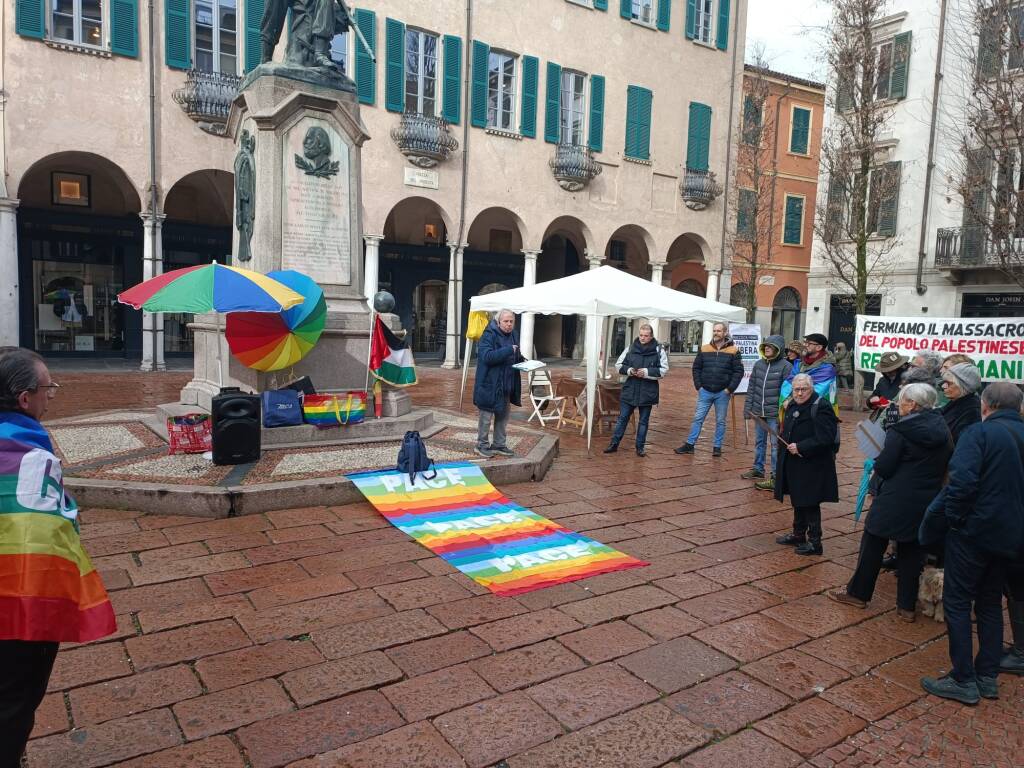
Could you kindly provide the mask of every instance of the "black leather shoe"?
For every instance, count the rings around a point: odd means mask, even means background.
[[[801,545],[806,543],[806,537],[803,535],[798,535],[794,533],[789,533],[776,538],[776,543],[781,545],[794,546]]]
[[[820,539],[818,540],[809,540],[803,544],[795,548],[794,553],[799,555],[812,556],[819,556],[823,554],[823,549]]]
[[[719,447],[715,447],[712,452],[712,456],[715,457],[721,457],[722,455],[722,449]]]
[[[638,457],[645,457],[646,453],[644,448],[637,448],[636,453]]]
[[[603,450],[603,453],[608,454],[612,453],[617,452],[617,444],[611,444]]]
[[[694,454],[694,446],[688,443],[684,443],[683,445],[678,448],[674,449],[674,453],[681,455],[686,454]]]

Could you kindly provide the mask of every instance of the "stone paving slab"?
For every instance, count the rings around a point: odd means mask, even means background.
[[[1000,679],[1001,698],[969,708],[924,696],[917,678],[948,667],[944,627],[920,616],[912,625],[895,619],[894,576],[882,574],[873,604],[864,612],[830,602],[823,593],[847,580],[862,530],[851,518],[861,466],[849,436],[858,415],[843,411],[844,446],[839,455],[841,502],[825,506],[825,556],[801,559],[773,541],[789,525],[789,509],[737,478],[752,459],[741,422],[728,432],[724,457],[711,458],[707,427],[694,456],[674,456],[695,405],[687,371],[675,370],[666,381],[652,420],[648,456],[588,454],[580,437],[565,431],[543,482],[497,481],[509,497],[557,521],[650,559],[651,565],[509,598],[496,598],[394,529],[360,498],[312,501],[283,485],[273,508],[250,508],[251,515],[206,520],[155,511],[174,507],[155,493],[133,510],[86,503],[82,513],[82,538],[107,584],[118,618],[118,634],[90,644],[63,646],[28,749],[28,768],[464,768],[573,768],[592,765],[625,768],[932,766],[1018,766],[1024,750],[1024,679]],[[59,398],[54,401],[64,429],[131,424],[188,378],[182,374],[124,375],[124,392],[113,400],[108,373],[72,375],[79,412]],[[455,407],[459,381],[457,373],[427,370],[412,394],[419,403]],[[445,428],[471,433],[473,418],[452,415]],[[129,446],[130,429],[111,447]],[[500,477],[499,461],[487,469]]]

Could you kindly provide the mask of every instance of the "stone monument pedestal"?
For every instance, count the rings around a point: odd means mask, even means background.
[[[250,74],[232,105],[227,128],[239,148],[236,163],[234,265],[264,273],[291,268],[310,276],[323,288],[327,304],[325,332],[310,353],[293,368],[266,374],[244,367],[231,355],[224,337],[225,318],[210,314],[196,316],[193,326],[195,346],[194,378],[181,392],[181,402],[209,409],[210,401],[223,384],[257,392],[277,387],[298,376],[309,375],[318,391],[365,389],[372,315],[363,292],[361,204],[361,144],[368,138],[352,82],[343,77],[320,83],[286,76],[279,65],[262,65]],[[402,397],[389,395],[393,410],[401,410]],[[221,379],[218,363],[218,346],[224,375]]]

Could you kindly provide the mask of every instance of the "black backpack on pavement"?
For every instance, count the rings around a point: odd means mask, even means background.
[[[396,468],[399,473],[408,473],[410,483],[414,482],[416,473],[425,473],[433,467],[433,462],[427,454],[425,446],[418,431],[407,431],[403,439],[398,456]],[[428,480],[434,479],[437,475],[436,469],[430,477],[424,476]]]

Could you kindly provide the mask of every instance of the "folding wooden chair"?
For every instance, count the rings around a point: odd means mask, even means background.
[[[542,428],[548,421],[559,421],[560,404],[565,399],[555,394],[553,384],[547,371],[540,369],[531,372],[528,385],[530,400],[534,410],[527,421],[531,421],[536,417]]]

